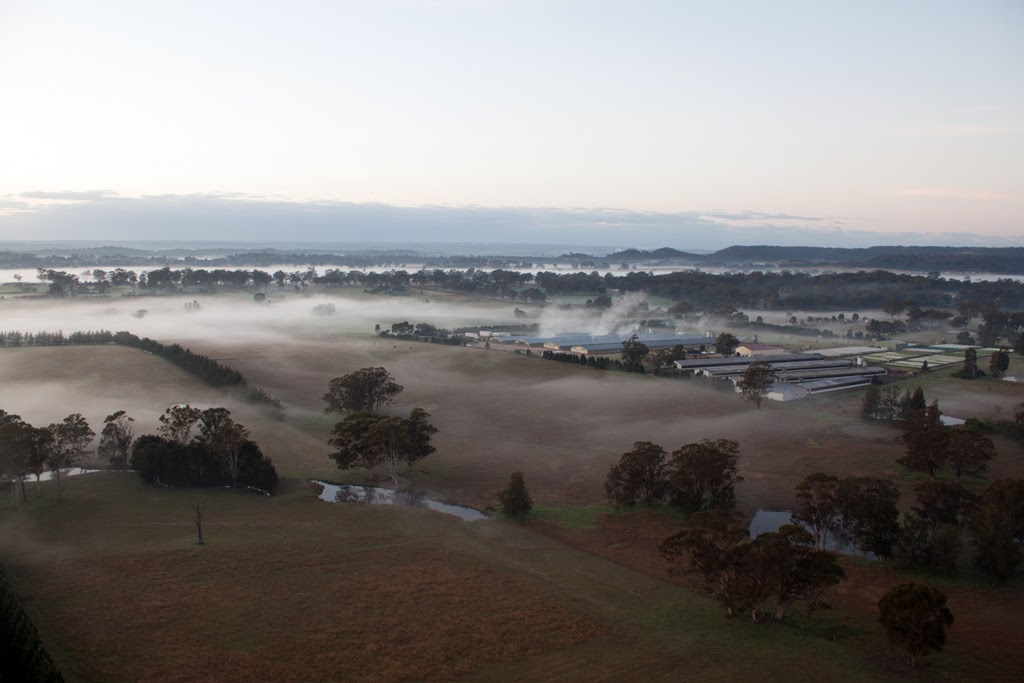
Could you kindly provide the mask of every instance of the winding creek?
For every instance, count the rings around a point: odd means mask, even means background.
[[[315,480],[311,483],[319,484],[322,488],[319,498],[324,501],[334,503],[354,503],[384,505],[398,505],[428,509],[457,516],[466,521],[474,521],[487,519],[487,515],[480,511],[472,508],[449,504],[409,492],[399,491],[379,487],[338,484]]]

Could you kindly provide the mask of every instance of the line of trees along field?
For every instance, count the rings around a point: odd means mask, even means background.
[[[131,333],[124,331],[114,333],[106,330],[76,332],[65,335],[62,331],[27,333],[15,332],[0,332],[0,347],[15,347],[116,344],[142,350],[161,357],[197,377],[209,386],[233,389],[242,400],[271,407],[279,411],[285,410],[283,404],[260,387],[250,385],[241,373],[207,356],[195,353],[179,344],[166,345],[148,338],[141,338]]]
[[[258,445],[250,439],[249,431],[230,417],[230,411],[221,407],[202,410],[186,405],[169,407],[160,418],[159,434],[141,436],[132,444],[129,465],[149,484],[189,487],[228,486],[235,488],[252,487],[271,494],[276,488],[279,478],[271,460],[262,453]]]
[[[284,405],[261,388],[250,385],[241,373],[206,356],[194,352],[178,344],[165,345],[148,338],[141,338],[128,332],[118,332],[113,337],[114,343],[140,349],[161,357],[195,375],[210,386],[231,388],[237,391],[243,400],[253,403],[266,405],[279,410],[284,410]]]
[[[604,483],[607,497],[617,508],[652,507],[666,503],[688,516],[684,528],[664,540],[659,548],[671,571],[701,575],[708,593],[721,604],[730,617],[748,614],[755,622],[770,614],[781,620],[787,607],[798,600],[814,604],[824,590],[846,578],[833,553],[827,550],[835,542],[881,559],[893,559],[898,566],[946,573],[956,572],[965,537],[970,543],[973,564],[998,586],[1015,576],[1022,557],[1020,544],[1024,541],[1024,481],[1008,479],[993,482],[979,494],[965,487],[964,480],[983,480],[996,451],[992,442],[975,428],[943,426],[937,404],[927,405],[920,389],[903,401],[896,395],[906,452],[898,464],[929,477],[915,486],[915,506],[900,515],[900,490],[893,482],[875,477],[837,477],[820,472],[807,475],[796,488],[792,523],[751,540],[748,519],[735,510],[735,486],[739,481],[739,443],[729,440],[705,440],[683,446],[670,454],[657,444],[640,440],[611,467]],[[941,591],[916,581],[895,587],[879,602],[879,619],[890,641],[907,649],[912,665],[918,656],[941,650],[952,618]],[[1024,430],[1024,407],[1022,403],[1015,418]]]
[[[947,309],[969,301],[984,309],[995,307],[1010,311],[1024,309],[1024,283],[1009,278],[992,281],[971,281],[895,273],[883,270],[815,274],[783,270],[720,274],[689,270],[658,274],[642,271],[617,274],[610,272],[570,273],[545,271],[536,274],[504,269],[425,269],[410,272],[403,269],[383,272],[329,269],[320,274],[315,268],[294,272],[233,269],[174,269],[167,267],[140,274],[122,269],[93,271],[92,282],[82,283],[77,275],[52,269],[40,269],[39,280],[50,283],[51,296],[67,296],[82,293],[104,293],[115,287],[129,287],[140,292],[213,291],[219,288],[285,288],[302,289],[309,286],[332,287],[359,287],[378,292],[406,292],[411,287],[431,288],[460,293],[519,300],[530,303],[543,303],[548,297],[562,295],[606,295],[611,291],[644,293],[690,303],[707,311],[723,305],[759,310],[879,309],[900,301],[910,310]]]
[[[234,421],[227,409],[218,407],[201,410],[186,404],[169,407],[160,418],[159,433],[135,437],[132,418],[123,410],[105,417],[96,452],[113,470],[133,469],[146,483],[185,487],[227,486],[234,488],[252,487],[271,494],[280,480],[272,462],[251,439],[247,429]],[[63,498],[65,478],[71,470],[89,466],[90,447],[96,435],[84,417],[77,413],[46,427],[35,427],[18,416],[0,409],[0,477],[9,491],[11,505],[16,511],[27,498],[25,479],[36,477],[36,497],[40,496],[40,477],[49,471],[56,485],[58,502]]]
[[[0,566],[0,681],[30,681],[38,683],[61,683],[64,678],[40,640],[38,632],[8,582],[2,566]]]
[[[198,257],[192,250],[146,250],[111,247],[75,249],[71,253],[38,255],[30,252],[0,251],[0,268],[123,266],[161,266],[184,265],[190,267],[294,265],[369,267],[404,267],[408,263],[447,267],[484,267],[529,269],[544,263],[568,264],[575,268],[609,269],[613,265],[628,270],[628,264],[729,267],[770,264],[774,267],[843,267],[921,271],[983,272],[1017,274],[1024,272],[1024,249],[1009,247],[982,248],[972,247],[883,246],[861,248],[807,247],[757,245],[728,247],[708,254],[695,254],[666,247],[653,250],[627,249],[600,257],[579,252],[557,256],[435,255],[406,250],[368,250],[346,254],[292,251],[274,249]]]

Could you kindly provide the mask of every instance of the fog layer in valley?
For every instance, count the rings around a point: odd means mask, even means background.
[[[227,294],[211,296],[185,296],[129,297],[89,300],[12,299],[0,302],[0,331],[38,332],[49,331],[126,330],[142,337],[185,344],[197,340],[239,340],[278,343],[294,337],[327,337],[338,334],[373,333],[376,323],[385,328],[396,322],[425,322],[446,327],[504,324],[522,324],[524,320],[515,318],[513,303],[453,304],[426,297],[390,297],[366,295],[355,292],[339,295],[279,295],[272,291],[267,302],[257,304],[249,294]],[[333,303],[336,313],[328,316],[313,316],[313,307],[323,303]],[[200,303],[199,311],[187,311],[184,305],[194,300]]]

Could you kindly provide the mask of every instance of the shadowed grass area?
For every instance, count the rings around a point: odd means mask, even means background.
[[[598,519],[601,515],[617,513],[615,507],[606,503],[593,503],[584,505],[568,506],[536,506],[531,514],[533,518],[571,529],[591,529],[598,527]]]
[[[379,680],[472,678],[486,680],[594,679],[781,676],[796,669],[830,679],[867,679],[879,673],[858,652],[793,630],[726,621],[717,606],[701,595],[567,547],[518,525],[493,522],[464,523],[451,516],[416,509],[328,504],[316,500],[314,487],[288,480],[274,498],[218,489],[203,491],[147,488],[132,474],[100,473],[70,479],[66,501],[57,504],[50,484],[20,512],[0,512],[0,558],[8,565],[11,581],[61,668],[70,680]],[[196,546],[190,505],[201,497],[207,501],[206,546]],[[596,515],[602,506],[587,507],[579,516]]]

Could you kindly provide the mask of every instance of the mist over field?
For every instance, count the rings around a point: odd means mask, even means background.
[[[515,318],[513,303],[452,303],[428,297],[386,297],[357,294],[353,296],[299,295],[278,296],[272,291],[266,302],[256,303],[250,295],[127,297],[86,301],[66,301],[46,299],[13,299],[0,302],[0,330],[21,332],[62,331],[66,333],[92,330],[129,331],[138,336],[183,343],[201,340],[231,340],[253,342],[279,343],[295,337],[317,337],[341,334],[373,334],[376,323],[386,328],[397,322],[425,322],[446,327],[504,324],[521,324],[524,320]],[[334,315],[314,316],[314,306],[329,303],[335,306]],[[198,311],[187,311],[184,304],[198,301],[201,307]]]

